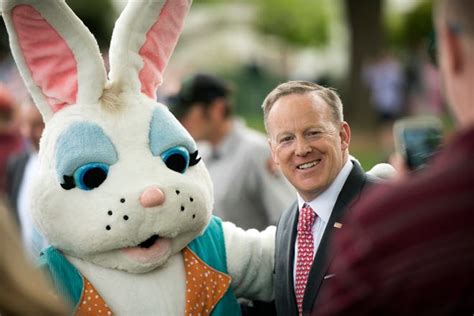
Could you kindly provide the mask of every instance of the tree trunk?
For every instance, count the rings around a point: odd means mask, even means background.
[[[348,121],[354,126],[366,128],[373,127],[375,122],[375,112],[373,107],[370,103],[370,98],[368,90],[363,81],[362,75],[364,64],[377,55],[381,50],[384,44],[383,5],[383,0],[344,0],[345,4],[347,21],[350,32],[350,71],[347,84],[347,92],[344,99],[345,113]]]

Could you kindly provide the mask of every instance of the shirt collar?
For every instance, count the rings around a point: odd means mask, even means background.
[[[334,206],[336,202],[337,198],[349,175],[352,170],[353,166],[351,159],[348,159],[328,189],[327,189],[314,199],[308,203],[304,201],[302,197],[297,192],[298,204],[299,209],[301,209],[304,203],[309,204],[319,217],[326,223],[328,222]]]

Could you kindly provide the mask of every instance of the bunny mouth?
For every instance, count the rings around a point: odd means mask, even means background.
[[[162,258],[166,256],[171,250],[171,239],[167,238],[163,238],[156,234],[155,234],[150,237],[137,245],[138,246],[125,248],[122,251],[126,256],[134,261],[137,261],[141,263],[150,263],[158,261]]]
[[[138,245],[138,247],[143,248],[149,248],[160,238],[159,235],[154,235],[152,236],[146,240],[142,242]]]

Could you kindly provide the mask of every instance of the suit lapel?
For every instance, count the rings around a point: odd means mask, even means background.
[[[294,246],[296,238],[296,229],[298,214],[298,205],[296,201],[282,216],[278,225],[277,231],[276,248],[275,272],[277,277],[275,280],[275,297],[278,314],[285,315],[297,315],[296,299],[294,291],[293,270],[293,260],[295,251]]]
[[[365,185],[367,178],[365,173],[357,162],[353,162],[353,168],[346,181],[338,197],[323,235],[310,271],[304,297],[303,306],[303,311],[310,311],[318,294],[320,286],[327,271],[332,258],[329,258],[327,253],[331,234],[334,230],[340,228],[334,228],[334,224],[340,221],[345,213],[349,205],[358,198]]]

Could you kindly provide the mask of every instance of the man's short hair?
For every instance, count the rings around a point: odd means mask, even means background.
[[[474,40],[474,0],[437,0],[435,13],[436,12],[436,17],[440,17],[446,21],[446,22],[451,23],[450,27],[458,28],[473,40]]]
[[[207,108],[212,102],[218,98],[222,98],[227,99],[231,93],[231,89],[229,84],[223,80],[212,75],[203,73],[198,73],[184,79],[181,85],[180,91],[175,95],[167,99],[171,110],[175,116],[179,118],[185,115],[194,104],[198,103]],[[230,114],[230,109],[227,110]]]
[[[264,114],[264,119],[265,127],[268,133],[267,121],[269,113],[275,102],[282,97],[293,94],[299,94],[314,93],[323,99],[330,108],[334,119],[334,122],[339,123],[343,121],[343,107],[342,102],[338,94],[331,88],[324,87],[312,82],[304,81],[289,81],[279,85],[269,93],[263,102],[262,107]]]

